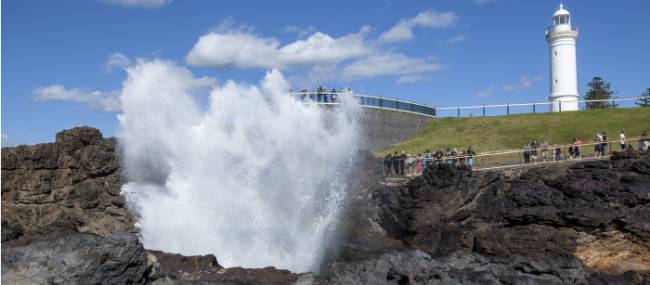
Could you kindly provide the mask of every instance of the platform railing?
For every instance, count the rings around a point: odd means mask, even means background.
[[[589,108],[592,103],[604,103],[608,105],[607,108],[625,108],[638,107],[634,104],[623,105],[632,101],[643,100],[650,101],[650,97],[630,97],[595,100],[581,100],[558,102],[541,102],[502,104],[480,105],[458,106],[436,107],[437,113],[437,117],[458,117],[491,116],[495,116],[531,113],[541,113],[550,112],[551,105],[557,105],[559,113],[568,111],[566,107],[569,103],[573,104],[578,103],[580,110],[599,109],[597,108]]]
[[[570,163],[582,161],[605,159],[609,159],[613,151],[626,151],[629,147],[635,152],[639,152],[639,145],[645,137],[634,137],[630,138],[626,138],[626,150],[621,149],[619,140],[608,140],[601,142],[584,142],[578,145],[570,144],[558,144],[548,145],[545,156],[543,147],[538,147],[536,151],[536,160],[531,157],[527,163],[525,157],[526,149],[512,149],[506,150],[481,152],[473,155],[458,155],[444,156],[438,159],[431,155],[412,159],[410,161],[397,159],[391,161],[389,170],[385,164],[385,171],[388,176],[416,176],[421,174],[423,169],[430,164],[448,164],[457,167],[469,167],[469,161],[471,158],[471,171],[480,171],[500,169],[511,169],[532,167],[555,163]],[[570,153],[568,148],[575,148],[576,146],[579,150],[579,154]],[[601,146],[606,145],[602,152],[596,152],[596,145]],[[394,171],[399,168],[402,162],[404,166],[404,171]],[[417,168],[417,162],[418,158],[422,164],[422,168]],[[554,153],[559,148],[560,152],[557,156]],[[649,154],[647,147],[644,154]],[[532,150],[528,150],[530,155],[532,156]]]
[[[362,106],[381,109],[394,110],[419,114],[431,117],[436,117],[436,108],[428,105],[405,100],[395,99],[385,97],[345,92],[292,92],[288,95],[295,96],[300,100],[312,102],[325,105],[334,105],[340,103],[340,96],[353,96],[359,103]]]

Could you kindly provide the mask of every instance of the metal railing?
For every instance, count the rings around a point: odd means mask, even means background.
[[[547,35],[551,33],[555,32],[555,25],[551,25],[547,27],[546,27],[544,31],[546,36]],[[579,32],[579,30],[580,30],[578,25],[575,25],[571,24],[570,26],[570,30],[574,32]]]
[[[410,101],[388,98],[384,97],[344,92],[292,92],[288,95],[295,96],[300,100],[314,102],[314,103],[328,105],[339,104],[340,100],[340,96],[353,96],[358,101],[361,106],[375,108],[394,110],[419,114],[431,117],[436,117],[436,109],[435,107]]]
[[[568,104],[573,104],[578,103],[580,111],[589,109],[589,103],[597,103],[599,102],[608,104],[610,108],[627,108],[635,106],[623,106],[623,103],[643,99],[649,100],[648,97],[626,97],[624,98],[618,98],[598,100],[582,100],[559,102],[540,102],[524,103],[504,104],[482,105],[437,107],[437,117],[464,117],[483,116],[506,115],[530,113],[536,113],[551,112],[551,105],[558,105],[559,112],[563,112],[562,106]],[[472,110],[476,112],[467,112]]]
[[[472,155],[447,155],[437,158],[430,154],[426,154],[420,157],[411,157],[407,159],[393,159],[389,161],[384,161],[384,170],[386,175],[395,177],[420,175],[429,164],[447,164],[458,167],[469,167],[473,171],[521,168],[531,167],[554,163],[568,163],[591,160],[608,159],[611,155],[613,150],[626,151],[621,148],[618,140],[607,140],[603,142],[590,142],[577,145],[571,144],[559,144],[549,145],[545,150],[539,146],[536,150],[516,149],[483,152]],[[635,152],[639,152],[639,144],[648,137],[634,137],[626,139],[626,148],[630,148]],[[525,157],[527,150],[530,157],[535,153],[536,158],[531,158],[527,163]],[[650,155],[647,145],[642,153]],[[569,152],[569,148],[573,148],[573,152]]]

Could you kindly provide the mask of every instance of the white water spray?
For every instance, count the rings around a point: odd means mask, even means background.
[[[260,88],[229,82],[217,87],[213,80],[195,77],[186,69],[167,61],[154,60],[139,62],[128,70],[128,78],[124,83],[121,98],[123,113],[119,116],[125,169],[129,181],[122,189],[130,206],[136,213],[145,247],[189,255],[213,253],[224,266],[260,267],[273,266],[299,272],[316,270],[322,259],[346,193],[346,179],[351,167],[352,156],[357,147],[359,137],[355,122],[359,107],[351,99],[330,111],[298,102],[287,95],[288,84],[277,70],[268,72]],[[201,109],[195,97],[208,88],[213,88],[209,94],[209,107]]]

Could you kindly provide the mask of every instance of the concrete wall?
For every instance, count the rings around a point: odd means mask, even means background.
[[[433,118],[428,116],[412,113],[374,108],[363,107],[364,113],[361,119],[361,128],[363,132],[363,136],[364,140],[361,147],[363,149],[367,149],[371,151],[376,151],[398,143],[418,133]]]

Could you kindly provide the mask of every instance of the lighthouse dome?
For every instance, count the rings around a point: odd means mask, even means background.
[[[570,14],[568,10],[564,9],[563,4],[560,4],[560,8],[555,12],[553,16],[554,18],[560,16],[570,16]]]

